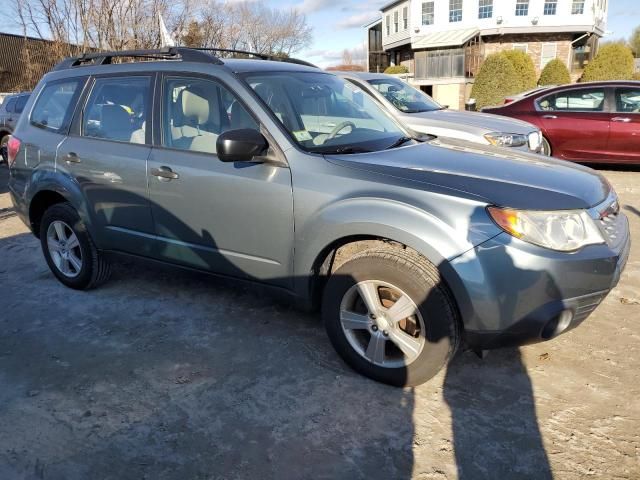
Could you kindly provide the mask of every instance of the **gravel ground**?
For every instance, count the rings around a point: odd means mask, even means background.
[[[131,261],[118,265],[110,282],[94,292],[76,292],[62,287],[49,272],[36,241],[13,213],[6,189],[6,166],[0,168],[0,479],[331,479],[385,479],[578,478],[640,479],[640,242],[636,240],[621,283],[581,327],[548,343],[491,353],[482,361],[470,352],[459,354],[447,370],[427,384],[414,389],[397,389],[374,383],[350,371],[334,354],[316,315],[299,312],[265,294],[200,275]],[[604,172],[617,189],[632,226],[634,239],[640,238],[640,171]]]

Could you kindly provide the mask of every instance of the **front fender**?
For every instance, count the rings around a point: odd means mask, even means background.
[[[418,252],[443,271],[442,267],[450,261],[499,233],[497,227],[487,224],[487,216],[483,207],[469,203],[450,204],[450,208],[460,210],[450,212],[449,218],[456,218],[456,221],[447,221],[416,207],[402,202],[379,198],[352,198],[333,203],[319,211],[296,230],[295,278],[310,280],[297,282],[296,289],[298,294],[305,297],[310,293],[313,269],[320,254],[330,245],[341,239],[358,236],[387,238],[404,244]],[[473,224],[483,226],[475,229]]]

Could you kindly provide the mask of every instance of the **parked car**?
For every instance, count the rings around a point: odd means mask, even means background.
[[[538,128],[531,124],[495,115],[489,115],[477,112],[460,111],[452,111],[440,105],[428,95],[396,77],[384,74],[356,72],[335,72],[361,89],[373,98],[399,121],[416,132],[461,139],[482,144],[516,148],[528,151],[539,152],[541,147],[541,136]]]
[[[0,161],[6,161],[6,146],[10,136],[13,131],[29,97],[29,93],[26,92],[6,96],[0,106]]]
[[[507,96],[504,100],[504,104],[508,104],[521,99],[535,94],[547,89],[556,86],[554,85],[548,85],[546,86],[539,86],[535,88],[516,94]]]
[[[560,86],[544,90],[506,105],[483,109],[483,111],[520,119],[537,125],[543,133],[543,153],[562,159],[580,162],[613,163],[640,163],[640,82],[632,81],[609,81],[607,82],[591,82]]]
[[[39,82],[9,143],[9,189],[17,214],[40,240],[45,260],[59,282],[74,289],[90,289],[107,280],[110,270],[108,253],[118,252],[271,286],[309,307],[320,305],[329,339],[343,359],[356,370],[376,380],[396,385],[415,385],[430,379],[449,361],[462,341],[477,350],[548,340],[582,323],[618,282],[630,248],[629,226],[611,186],[600,174],[588,168],[532,154],[452,139],[415,140],[372,99],[341,78],[294,60],[280,61],[218,58],[211,53],[183,48],[117,53],[102,52],[65,60]],[[113,63],[113,57],[142,57],[146,61]],[[238,331],[251,335],[251,325],[238,318]],[[227,338],[241,344],[240,335]]]

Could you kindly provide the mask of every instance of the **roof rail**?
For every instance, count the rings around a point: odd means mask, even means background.
[[[218,65],[223,65],[224,63],[221,59],[209,52],[232,53],[251,56],[264,60],[278,61],[318,68],[317,66],[302,60],[291,58],[287,58],[241,50],[217,48],[166,47],[159,49],[135,50],[111,51],[83,53],[81,56],[67,58],[56,65],[53,70],[63,70],[88,64],[91,65],[104,65],[112,63],[113,58],[120,58],[125,57],[164,60],[179,60],[192,62],[211,63]]]
[[[185,61],[211,63],[222,65],[223,63],[220,59],[215,56],[205,52],[185,47],[167,47],[159,49],[111,51],[84,53],[80,56],[68,58],[58,63],[52,70],[62,70],[83,65],[89,63],[92,65],[102,65],[111,64],[113,58],[119,58],[126,57],[165,60],[174,59]]]
[[[314,68],[318,68],[317,66],[309,62],[302,60],[293,58],[276,56],[274,55],[260,53],[242,50],[219,48],[197,47],[193,48],[189,47],[190,49],[198,51],[230,53],[253,56],[263,60],[278,61],[312,67]]]

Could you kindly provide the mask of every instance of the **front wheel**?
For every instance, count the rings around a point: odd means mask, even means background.
[[[86,290],[93,288],[106,281],[110,273],[110,265],[101,253],[96,248],[84,224],[75,209],[69,203],[60,203],[49,207],[43,215],[40,226],[40,237],[42,249],[46,260],[51,270],[60,282],[73,289]]]
[[[552,151],[551,146],[548,140],[544,137],[542,139],[542,145],[541,154],[545,156],[552,156]]]
[[[368,250],[349,260],[332,274],[324,291],[322,309],[325,326],[332,344],[347,364],[362,374],[378,381],[397,386],[414,386],[425,382],[437,374],[454,355],[459,343],[460,335],[456,310],[447,288],[440,279],[437,268],[420,256],[406,250]]]

